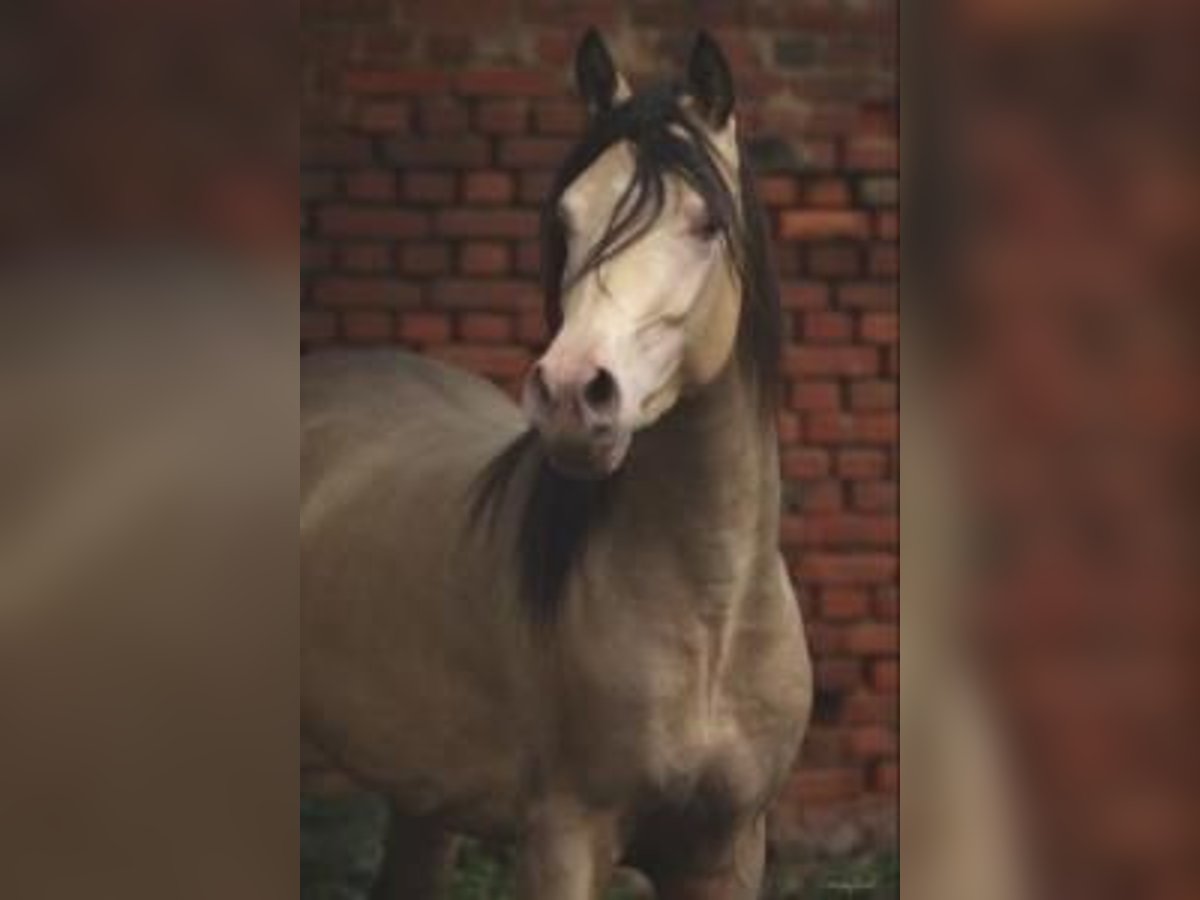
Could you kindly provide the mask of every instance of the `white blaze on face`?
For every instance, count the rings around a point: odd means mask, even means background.
[[[682,391],[712,379],[731,353],[737,318],[737,289],[726,246],[707,229],[707,213],[703,199],[677,176],[666,176],[663,211],[643,237],[576,281],[573,277],[602,237],[634,174],[634,150],[626,143],[610,148],[564,192],[561,211],[569,236],[565,278],[569,288],[563,299],[563,326],[545,358],[564,365],[592,363],[610,371],[620,390],[620,425],[631,430],[649,425],[673,404]]]

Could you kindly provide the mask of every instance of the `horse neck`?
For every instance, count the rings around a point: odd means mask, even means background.
[[[686,603],[707,605],[710,613],[736,602],[765,569],[774,565],[779,512],[779,486],[774,426],[770,416],[763,414],[758,393],[740,361],[733,358],[713,383],[681,401],[663,419],[637,437],[621,478],[620,497],[609,523],[607,547],[615,570],[643,574],[658,595],[676,594]]]

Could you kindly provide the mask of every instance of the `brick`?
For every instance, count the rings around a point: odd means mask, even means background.
[[[541,264],[542,248],[539,241],[523,241],[518,245],[516,261],[516,269],[519,274],[529,276],[539,275],[541,271]]]
[[[453,202],[455,195],[455,179],[453,175],[443,172],[421,171],[409,171],[404,174],[402,181],[402,193],[405,200],[410,203],[421,204],[441,204]]]
[[[899,628],[893,624],[871,623],[859,623],[849,627],[846,635],[847,649],[853,654],[863,656],[874,656],[895,655],[899,653]]]
[[[355,119],[357,126],[364,131],[374,134],[393,134],[407,130],[411,123],[411,106],[407,101],[395,100],[365,103],[358,109]]]
[[[347,197],[353,200],[373,202],[395,202],[397,191],[396,177],[392,172],[384,170],[368,169],[348,173],[345,178],[345,189]]]
[[[494,68],[469,71],[459,74],[456,85],[458,91],[470,96],[498,96],[541,97],[561,96],[565,87],[563,77],[552,77],[543,72],[526,69],[510,68]]]
[[[428,27],[459,30],[469,23],[469,27],[486,33],[510,24],[516,4],[513,0],[491,0],[487,3],[481,3],[476,0],[438,0],[438,2],[416,3],[406,7],[407,15],[406,22],[419,27]]]
[[[449,340],[452,332],[450,316],[443,314],[419,312],[401,314],[397,328],[397,337],[408,342],[420,344],[442,343]]]
[[[889,208],[897,206],[899,202],[899,178],[892,176],[875,176],[862,179],[859,185],[858,192],[859,202],[865,207],[882,207]]]
[[[888,344],[895,344],[899,339],[899,318],[897,314],[892,312],[882,313],[871,312],[863,315],[860,325],[860,335],[862,339],[873,343]]]
[[[879,370],[879,357],[876,349],[860,346],[802,346],[785,349],[782,369],[787,375],[805,378],[813,376],[864,376],[876,374]]]
[[[795,310],[818,310],[828,308],[830,293],[828,286],[820,282],[812,281],[786,281],[780,287],[781,303],[784,309]]]
[[[844,209],[850,206],[851,197],[849,187],[843,179],[825,177],[811,180],[805,187],[804,196],[804,205],[818,209]],[[865,220],[862,225],[863,231],[869,231],[869,223]]]
[[[370,163],[372,158],[371,142],[366,138],[342,132],[316,133],[306,132],[301,135],[301,154],[306,164],[314,166],[345,167],[362,166]]]
[[[306,309],[302,312],[301,323],[301,340],[305,343],[317,344],[330,342],[337,337],[337,318],[331,311]]]
[[[763,204],[769,207],[785,207],[793,205],[798,201],[799,192],[795,178],[787,175],[770,175],[757,178],[757,189],[759,197]]]
[[[840,482],[832,479],[824,479],[804,483],[800,492],[800,511],[805,514],[817,514],[828,513],[842,509],[842,491]]]
[[[875,214],[874,220],[874,235],[882,240],[893,241],[899,240],[899,215],[893,211],[886,211]]]
[[[873,244],[869,249],[868,271],[873,277],[882,278],[896,278],[899,274],[899,249],[896,244],[888,243]]]
[[[871,788],[880,793],[895,795],[900,791],[900,772],[898,763],[890,761],[885,761],[876,766],[871,778]]]
[[[438,61],[441,65],[461,67],[468,64],[475,50],[475,43],[467,33],[433,32],[426,39],[426,57]],[[425,4],[417,8],[423,11],[432,8],[435,4]],[[477,27],[477,17],[471,17],[472,24]],[[496,4],[489,4],[486,9],[495,9]],[[460,17],[459,22],[463,21]]]
[[[839,477],[859,480],[879,478],[886,474],[888,467],[888,458],[885,452],[877,450],[866,450],[848,449],[838,451],[836,456],[835,469],[836,473]]]
[[[393,278],[365,277],[359,278],[341,277],[319,279],[314,286],[314,299],[319,305],[329,307],[386,307],[391,308],[418,305],[421,300],[421,291],[418,286]]]
[[[538,231],[538,215],[530,211],[507,209],[445,209],[437,212],[434,223],[435,230],[440,234],[460,238],[525,238],[537,236]]]
[[[830,469],[830,456],[827,450],[810,448],[787,449],[782,456],[782,472],[785,478],[791,479],[808,480],[828,476]]]
[[[476,136],[467,136],[453,139],[421,137],[402,137],[389,140],[384,143],[384,154],[388,161],[399,167],[423,167],[437,169],[456,169],[480,167],[489,165],[491,153],[490,143],[484,138]]]
[[[861,259],[859,250],[856,246],[836,243],[824,243],[808,247],[805,263],[809,275],[819,278],[839,279],[853,277],[861,274]]]
[[[433,284],[431,300],[434,306],[445,308],[514,310],[536,308],[539,302],[534,287],[527,282],[514,280],[487,280],[447,279]]]
[[[898,487],[894,482],[882,481],[871,481],[852,484],[851,491],[852,501],[854,508],[865,511],[890,511],[898,508]]]
[[[843,163],[847,169],[861,171],[897,171],[899,167],[899,150],[897,141],[893,136],[871,135],[851,137],[846,145]]]
[[[816,311],[803,313],[803,333],[805,338],[811,341],[819,343],[836,343],[848,341],[853,336],[853,324],[851,318],[844,313]]]
[[[814,66],[824,55],[822,39],[816,36],[804,36],[791,36],[780,38],[775,41],[774,59],[778,65],[789,68],[808,68]]]
[[[836,294],[837,305],[844,308],[879,311],[880,310],[894,310],[897,306],[897,287],[896,283],[876,282],[854,282],[838,286]]]
[[[485,99],[479,101],[475,113],[474,124],[478,130],[487,134],[506,135],[525,134],[529,117],[529,103],[524,99],[504,99]]]
[[[466,103],[456,98],[447,97],[423,98],[418,102],[416,109],[416,121],[418,130],[423,134],[443,137],[456,137],[469,133],[469,117]]]
[[[388,341],[392,337],[393,321],[391,314],[383,311],[361,310],[351,310],[342,316],[342,333],[347,340],[357,343],[372,343]]]
[[[898,387],[895,381],[871,380],[869,381],[857,381],[851,384],[849,390],[851,410],[891,410],[898,407]]]
[[[867,584],[892,583],[898,573],[898,563],[894,556],[877,553],[810,553],[804,559],[798,568],[800,577],[824,584]]]
[[[786,445],[798,443],[801,433],[798,416],[793,413],[781,410],[778,414],[777,419],[778,436],[781,444]]]
[[[536,131],[541,134],[556,136],[573,136],[581,133],[586,123],[586,113],[582,104],[575,100],[567,101],[547,101],[537,104],[534,108],[534,126]]]
[[[893,446],[899,438],[899,425],[898,416],[895,412],[877,413],[844,413],[812,412],[805,423],[805,438],[815,444],[859,444]]]
[[[516,319],[515,332],[516,339],[522,343],[534,347],[542,347],[546,342],[548,337],[546,324],[541,311],[528,311],[520,314]]]
[[[474,241],[465,244],[461,250],[459,260],[459,270],[465,275],[503,275],[510,272],[512,265],[512,254],[510,249],[505,243]]]
[[[819,659],[815,664],[815,678],[824,690],[836,690],[842,692],[860,689],[863,685],[863,664],[857,659],[835,658],[833,659]]]
[[[876,594],[874,604],[874,614],[876,619],[880,621],[893,622],[899,622],[899,594],[898,585],[881,585],[876,588]]]
[[[794,775],[787,792],[801,808],[809,804],[818,806],[831,804],[856,798],[864,789],[864,774],[857,768],[824,770],[801,770]]]
[[[810,621],[806,627],[806,636],[813,655],[819,660],[832,658],[844,654],[845,647],[844,628],[840,625],[833,625],[818,621]],[[823,684],[819,680],[817,684],[823,688]]]
[[[897,693],[900,688],[900,670],[898,661],[887,659],[874,660],[870,665],[870,684],[872,688],[882,693]]]
[[[815,547],[843,550],[861,550],[894,549],[899,539],[899,523],[895,515],[878,515],[844,511],[839,512],[785,516],[781,527],[781,540],[785,545],[808,548]]]
[[[550,194],[554,179],[554,174],[551,169],[543,170],[526,170],[521,172],[519,177],[520,181],[519,196],[522,203],[540,206]]]
[[[851,729],[847,743],[852,758],[859,761],[871,761],[883,759],[894,758],[897,751],[897,738],[894,729],[878,725],[863,725]]]
[[[304,241],[301,245],[301,272],[305,275],[315,274],[327,271],[332,267],[333,259],[333,248],[327,244],[310,241]]]
[[[464,176],[463,187],[463,199],[466,203],[487,205],[508,203],[515,197],[515,183],[512,175],[506,172],[493,170],[470,172]]]
[[[302,170],[300,180],[301,201],[307,201],[329,199],[339,196],[338,176],[334,172],[324,171]]]
[[[498,160],[502,166],[517,168],[544,168],[557,166],[566,156],[570,150],[570,142],[556,138],[529,138],[515,137],[501,140],[499,147]]]
[[[392,266],[393,257],[387,245],[383,243],[354,243],[342,246],[338,254],[340,267],[345,271],[353,273],[379,273],[389,271]]]
[[[822,588],[820,600],[820,610],[822,618],[832,621],[851,621],[864,618],[869,612],[868,596],[864,589],[855,587]]]
[[[783,240],[824,240],[834,238],[844,238],[864,240],[870,236],[871,225],[869,216],[864,212],[841,210],[793,210],[784,212],[781,217],[780,235]]]
[[[423,237],[429,233],[429,218],[426,214],[408,210],[361,207],[333,206],[321,210],[318,217],[320,233],[335,237],[393,238],[398,239]]]
[[[841,724],[848,726],[881,724],[894,725],[898,722],[898,697],[859,690],[845,698],[842,710]]]
[[[845,734],[839,729],[819,726],[809,727],[805,734],[801,750],[801,758],[800,765],[805,769],[818,769],[835,767],[848,761]],[[844,661],[835,661],[840,665],[845,665]]]
[[[449,72],[406,68],[391,70],[367,69],[345,71],[342,77],[342,87],[352,93],[371,95],[388,94],[425,94],[450,90],[454,80]]]
[[[512,339],[512,322],[509,316],[487,313],[467,313],[460,318],[458,332],[460,337],[465,341],[471,343],[503,343]]]
[[[449,272],[451,268],[451,248],[445,243],[425,241],[423,242],[408,242],[401,247],[399,253],[399,262],[402,273],[410,275],[421,276],[441,275]]]
[[[837,410],[840,406],[840,391],[837,383],[813,381],[805,379],[795,384],[790,388],[788,396],[788,405],[793,409],[802,411],[817,410]]]

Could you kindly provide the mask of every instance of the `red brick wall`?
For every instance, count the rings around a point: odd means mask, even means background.
[[[738,120],[749,143],[776,235],[776,256],[786,316],[785,399],[780,415],[787,510],[781,538],[804,599],[819,689],[816,715],[783,819],[795,823],[797,810],[888,814],[897,792],[896,746],[898,623],[897,486],[898,244],[894,13],[888,0],[857,3],[641,0],[622,4],[536,0],[408,2],[404,0],[318,0],[306,18],[303,105],[304,340],[306,345],[396,343],[470,367],[512,388],[545,339],[538,290],[537,206],[582,120],[568,77],[572,50],[586,24],[599,25],[631,78],[678,69],[695,26],[710,27],[733,62],[739,94]]]

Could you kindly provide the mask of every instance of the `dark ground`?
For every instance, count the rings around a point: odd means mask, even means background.
[[[380,855],[380,835],[385,816],[382,803],[365,797],[331,800],[302,799],[301,811],[301,900],[366,900]],[[772,866],[765,900],[891,900],[899,897],[899,873],[897,856],[891,853],[856,859],[829,862]],[[450,900],[509,900],[513,896],[511,870],[507,849],[467,844],[462,851],[455,872]],[[634,885],[614,887],[606,900],[635,900],[644,896]]]

